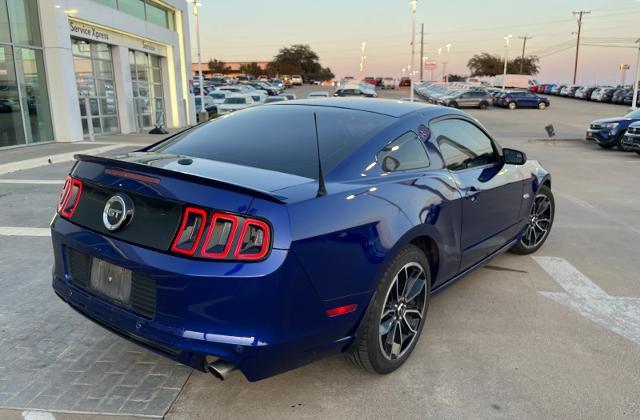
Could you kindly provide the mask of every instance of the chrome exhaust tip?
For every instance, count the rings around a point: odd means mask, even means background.
[[[222,359],[220,359],[208,364],[207,368],[210,373],[217,378],[223,381],[233,372],[237,369],[235,365]]]

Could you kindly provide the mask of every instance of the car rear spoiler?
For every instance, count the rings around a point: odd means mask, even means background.
[[[77,154],[73,157],[78,161],[91,162],[115,166],[122,169],[128,169],[134,171],[138,171],[147,174],[153,174],[161,176],[168,176],[174,178],[238,192],[281,204],[286,203],[287,198],[270,192],[222,181],[215,179],[182,172],[175,171],[163,168],[146,165],[113,158],[82,154]]]

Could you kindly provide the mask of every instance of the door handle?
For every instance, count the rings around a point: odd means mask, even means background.
[[[480,190],[474,186],[472,186],[468,188],[468,192],[466,196],[470,201],[475,202],[477,201]]]

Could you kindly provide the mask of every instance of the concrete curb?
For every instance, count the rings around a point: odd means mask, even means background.
[[[580,141],[581,142],[586,142],[586,140],[581,138],[575,138],[571,139],[567,138],[551,138],[547,139],[528,139],[527,142],[554,143],[576,142]]]
[[[74,159],[74,155],[79,153],[86,154],[98,154],[121,148],[133,146],[140,146],[133,144],[110,144],[110,145],[89,149],[46,156],[23,160],[0,165],[0,175],[4,175],[16,171],[30,169],[47,165],[71,161]]]

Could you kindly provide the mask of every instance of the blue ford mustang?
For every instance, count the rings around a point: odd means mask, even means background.
[[[335,353],[344,353],[358,366],[381,374],[393,371],[409,357],[424,327],[430,296],[503,251],[525,254],[536,251],[546,241],[554,219],[554,204],[549,173],[521,152],[500,147],[477,121],[457,109],[398,101],[355,99],[323,99],[287,102],[247,109],[187,130],[137,152],[110,158],[79,155],[61,192],[57,214],[51,224],[54,254],[53,289],[72,308],[104,327],[147,348],[223,379],[237,368],[252,382]]]

